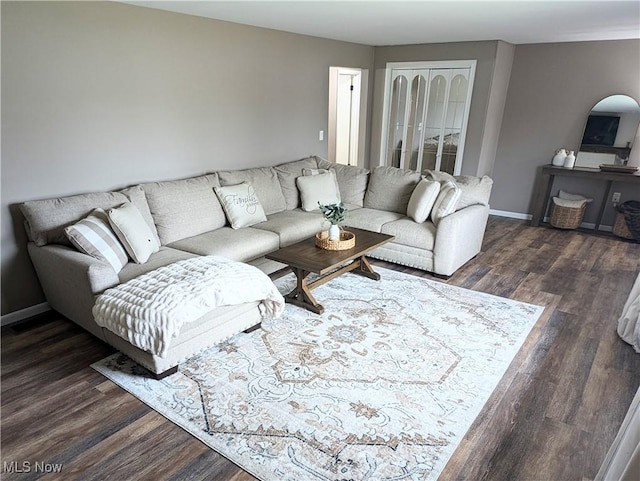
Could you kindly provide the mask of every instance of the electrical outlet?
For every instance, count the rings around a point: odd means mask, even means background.
[[[612,202],[615,203],[619,203],[621,198],[621,193],[617,192],[614,192],[612,196]]]
[[[324,139],[324,130],[320,130],[319,133],[319,141],[323,141]]]

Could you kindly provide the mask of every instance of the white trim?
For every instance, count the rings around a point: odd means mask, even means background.
[[[45,302],[27,308],[9,313],[1,316],[0,321],[0,325],[4,327],[5,326],[10,325],[48,311],[51,310],[49,303]]]
[[[490,215],[494,215],[502,217],[512,218],[522,220],[532,220],[532,214],[527,214],[500,210],[490,209]]]
[[[472,62],[477,63],[476,59],[471,59],[469,60],[439,61],[419,61],[415,62],[411,61],[403,62],[387,62],[385,69],[404,69],[408,70],[419,69],[444,68],[468,68]]]

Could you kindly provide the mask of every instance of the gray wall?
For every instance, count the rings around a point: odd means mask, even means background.
[[[497,144],[510,71],[510,57],[513,47],[500,41],[487,41],[485,42],[469,42],[378,47],[375,52],[375,75],[371,124],[371,165],[378,165],[380,156],[380,145],[384,96],[385,70],[387,62],[466,60],[477,60],[464,152],[462,174],[481,175],[490,173],[493,165],[493,155]]]
[[[29,260],[21,220],[12,205],[27,200],[118,188],[144,181],[184,177],[220,169],[272,165],[314,154],[327,156],[327,142],[318,142],[318,130],[327,130],[329,66],[372,68],[374,48],[108,2],[2,2],[2,227],[2,314],[12,312],[44,301]]]
[[[270,165],[314,154],[327,156],[327,143],[318,141],[318,130],[327,130],[329,66],[364,68],[373,73],[375,51],[375,75],[370,93],[369,139],[372,164],[378,163],[385,66],[387,62],[467,59],[478,60],[466,143],[463,174],[492,173],[495,181],[491,202],[494,209],[528,214],[537,167],[548,162],[559,147],[577,148],[588,112],[601,97],[622,92],[640,100],[640,40],[511,46],[500,41],[373,48],[108,2],[2,2],[2,163],[1,179],[2,314],[44,302],[25,250],[26,238],[14,205],[25,200],[119,188],[144,181],[177,178],[220,169]],[[603,185],[559,182],[557,188],[599,197],[603,193]],[[617,186],[624,199],[640,197],[631,187]],[[597,209],[597,204],[588,209],[586,220],[591,222]],[[610,207],[604,222],[610,224],[614,213]]]
[[[493,175],[495,181],[490,204],[495,209],[526,214],[530,213],[535,178],[539,166],[550,163],[555,150],[564,147],[577,151],[581,140],[585,122],[592,107],[601,99],[611,94],[626,94],[640,101],[640,40],[544,44],[520,45],[516,47],[515,55]],[[553,194],[560,189],[600,199],[604,194],[605,183],[572,181],[565,179],[556,182]],[[615,191],[622,192],[622,200],[640,199],[640,193],[629,184],[615,184]],[[585,222],[594,222],[600,203],[595,201],[587,208]],[[610,202],[603,220],[604,225],[611,225],[615,213]]]
[[[492,176],[506,101],[515,50],[515,46],[501,41],[497,43],[495,63],[488,94],[487,109],[484,125],[483,139],[479,156],[476,175],[488,175]]]

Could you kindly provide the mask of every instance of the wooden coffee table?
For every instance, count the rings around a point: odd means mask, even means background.
[[[321,315],[324,310],[323,306],[318,303],[312,294],[311,290],[347,272],[352,272],[376,280],[380,280],[380,275],[374,271],[365,255],[372,250],[394,239],[394,236],[353,228],[345,227],[345,230],[355,233],[356,239],[355,245],[352,249],[338,251],[326,250],[315,246],[315,237],[310,238],[278,250],[266,255],[265,258],[287,264],[297,277],[297,285],[290,293],[285,296],[285,301]],[[307,276],[312,273],[322,276],[310,283],[307,282]]]

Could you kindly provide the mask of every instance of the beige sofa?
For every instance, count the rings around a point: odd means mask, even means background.
[[[456,211],[442,218],[437,226],[430,220],[419,224],[406,215],[410,198],[421,177],[420,173],[379,166],[371,172],[361,168],[332,164],[316,156],[275,166],[235,171],[222,171],[187,179],[141,184],[117,192],[93,193],[63,198],[31,201],[21,205],[29,240],[28,250],[48,302],[51,307],[126,354],[158,376],[170,372],[185,358],[261,322],[257,302],[216,308],[195,322],[185,325],[164,358],[140,350],[94,322],[92,308],[96,297],[107,289],[162,266],[195,256],[216,255],[252,264],[269,275],[284,266],[264,258],[267,253],[296,242],[327,228],[321,213],[302,211],[296,179],[307,169],[331,169],[335,174],[341,200],[349,208],[345,225],[394,235],[396,240],[372,252],[372,257],[426,270],[444,276],[449,276],[480,251],[489,211],[488,201],[492,182],[489,178],[459,177],[455,179],[463,193]],[[95,208],[110,209],[130,201],[136,206],[161,247],[143,265],[129,261],[117,274],[110,265],[75,249],[64,236],[64,228],[84,218]],[[230,227],[214,190],[218,186],[234,185],[248,181],[254,189],[268,220],[245,228],[235,229]]]

